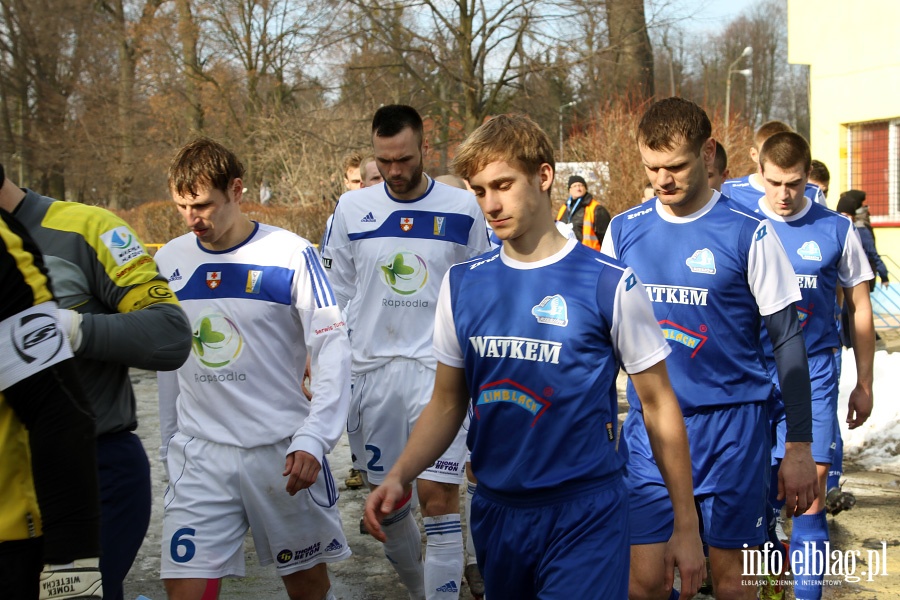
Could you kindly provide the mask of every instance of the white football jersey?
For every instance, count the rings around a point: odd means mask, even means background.
[[[350,306],[347,317],[350,328],[354,373],[363,373],[377,368],[398,357],[415,359],[432,368],[437,366],[432,351],[432,337],[436,305],[443,276],[450,266],[488,251],[490,247],[484,218],[472,193],[429,180],[425,195],[411,201],[400,201],[390,196],[386,183],[346,193],[342,196],[335,212],[332,227],[322,250],[322,259],[341,307]]]
[[[193,234],[182,235],[161,248],[155,257],[161,272],[169,281],[191,323],[194,337],[191,356],[177,372],[177,387],[161,372],[160,377],[160,408],[163,443],[174,433],[173,409],[177,403],[177,429],[182,433],[223,444],[249,448],[293,439],[289,452],[303,450],[319,458],[334,448],[344,428],[350,397],[349,343],[347,329],[315,248],[306,240],[277,227],[257,223],[255,232],[239,246],[218,253],[204,249]],[[308,401],[301,390],[308,348],[311,356],[313,401]]]

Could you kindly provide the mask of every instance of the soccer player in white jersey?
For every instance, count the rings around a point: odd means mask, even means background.
[[[176,377],[159,376],[162,451],[170,482],[165,498],[161,572],[170,600],[198,600],[211,580],[244,574],[243,538],[250,527],[261,564],[274,563],[291,600],[333,600],[326,564],[350,556],[338,513],[336,487],[324,456],[333,449],[343,430],[350,399],[350,351],[347,331],[331,287],[312,244],[290,232],[249,220],[241,211],[243,166],[232,152],[215,141],[200,138],[180,149],[169,169],[169,185],[175,203],[191,232],[166,244],[156,255],[160,270],[168,278],[193,326],[193,352]],[[311,356],[312,401],[300,391],[307,355]]]
[[[815,467],[810,451],[811,419],[809,376],[804,345],[794,303],[802,297],[790,263],[769,222],[709,188],[708,171],[716,151],[710,121],[700,106],[680,98],[668,98],[650,106],[638,125],[637,140],[645,172],[658,197],[613,218],[602,251],[627,263],[644,282],[656,316],[673,350],[666,362],[683,412],[691,445],[695,496],[702,516],[717,599],[756,599],[756,587],[741,581],[743,549],[764,543],[770,460],[770,433],[766,403],[772,389],[761,352],[760,322],[764,320],[774,342],[776,364],[785,394],[787,417],[787,450],[779,474],[779,491],[791,512],[803,514],[817,494]],[[676,596],[665,587],[666,541],[671,533],[671,504],[649,449],[645,411],[641,411],[636,388],[628,385],[630,409],[622,431],[629,451],[627,479],[630,490],[631,559],[630,598],[667,598]]]
[[[803,296],[797,307],[803,330],[811,374],[813,417],[813,436],[812,455],[816,462],[820,490],[824,490],[836,443],[840,435],[837,413],[838,375],[836,356],[841,346],[834,316],[837,286],[841,287],[849,309],[849,333],[854,345],[857,381],[849,397],[847,421],[851,429],[861,426],[871,414],[875,336],[868,281],[874,277],[854,227],[848,218],[816,204],[802,195],[811,166],[810,148],[805,139],[797,133],[783,131],[768,138],[759,152],[759,173],[767,193],[759,201],[757,210],[767,218],[781,240],[794,268]],[[804,557],[815,552],[824,553],[828,535],[823,492],[803,515],[794,517],[791,538],[791,573],[805,573],[795,577],[794,594],[798,600],[821,599],[824,561],[815,564],[804,564]],[[784,422],[780,411],[775,459],[783,458]],[[770,367],[770,375],[778,385],[777,373]],[[769,345],[766,358],[771,360]]]
[[[754,171],[750,175],[734,179],[725,180],[718,189],[724,195],[755,210],[758,200],[766,193],[763,184],[758,172]],[[754,144],[749,151],[750,156],[758,168],[759,160],[759,150],[767,139],[776,133],[794,131],[789,125],[777,120],[767,122],[758,128],[754,136]],[[826,206],[827,204],[825,196],[818,186],[808,182],[804,191],[805,195],[816,203]]]
[[[536,599],[624,598],[627,593],[628,552],[627,494],[622,477],[625,459],[618,446],[616,377],[620,367],[630,373],[644,403],[654,449],[675,505],[676,524],[669,546],[669,585],[678,565],[686,592],[695,593],[703,578],[703,557],[690,483],[689,451],[681,416],[667,376],[665,358],[670,351],[654,318],[642,284],[628,267],[560,234],[551,213],[550,191],[555,174],[552,141],[533,121],[522,115],[500,115],[481,126],[460,146],[452,167],[469,182],[502,247],[450,269],[442,282],[435,326],[434,353],[439,362],[433,395],[395,466],[366,503],[366,522],[375,537],[384,538],[379,524],[403,498],[414,478],[450,445],[472,402],[474,408],[468,439],[478,486],[472,505],[472,530],[488,598]]]
[[[354,392],[347,426],[353,455],[364,464],[370,488],[378,487],[402,450],[409,433],[432,392],[436,362],[431,352],[435,309],[441,278],[451,265],[482,253],[489,248],[484,218],[468,192],[436,182],[423,173],[423,122],[414,107],[390,104],[377,110],[372,120],[372,140],[375,160],[385,182],[342,196],[321,255],[341,307],[346,307],[352,338]],[[411,511],[411,497],[407,497],[386,520],[387,540],[383,549],[412,598],[458,598],[463,568],[463,549],[459,507],[459,486],[462,482],[466,452],[464,431],[460,429],[452,447],[419,477],[416,490],[425,524],[427,547],[423,566],[420,533]]]

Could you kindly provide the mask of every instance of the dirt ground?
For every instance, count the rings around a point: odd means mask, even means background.
[[[854,572],[862,579],[854,583],[839,575],[829,577],[823,596],[824,600],[840,599],[879,600],[900,599],[900,473],[859,470],[854,464],[846,464],[844,489],[857,495],[857,504],[853,509],[828,518],[830,524],[832,551],[859,553]],[[343,481],[350,466],[349,448],[344,438],[329,459],[333,473],[341,488],[340,505],[344,528],[354,556],[330,568],[334,594],[340,600],[402,600],[408,597],[383,555],[380,544],[368,536],[359,534],[358,525],[365,497],[362,490],[346,490]],[[130,600],[142,595],[153,600],[164,600],[165,594],[159,578],[160,535],[162,526],[162,498],[166,483],[158,460],[159,434],[155,373],[133,370],[132,378],[138,397],[139,434],[150,457],[154,487],[153,515],[145,542],[125,583],[125,599]],[[259,567],[251,540],[248,536],[246,544],[247,578],[226,580],[223,584],[220,600],[264,600],[287,598],[282,586],[272,567]],[[867,564],[868,551],[883,557],[877,577],[867,575],[874,565]],[[472,598],[464,584],[460,599]],[[851,564],[846,558],[842,564]]]

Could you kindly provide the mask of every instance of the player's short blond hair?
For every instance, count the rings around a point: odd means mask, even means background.
[[[353,151],[345,155],[342,160],[342,175],[346,176],[347,171],[352,168],[356,168],[360,166],[361,161],[363,157],[361,153],[357,151]]]
[[[459,176],[468,180],[492,162],[503,161],[515,166],[528,176],[532,176],[538,173],[542,164],[549,164],[555,171],[555,162],[553,145],[548,135],[530,118],[521,114],[505,114],[493,117],[478,128],[459,146],[451,165],[452,171]]]

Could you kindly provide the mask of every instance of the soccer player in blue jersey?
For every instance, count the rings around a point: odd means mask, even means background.
[[[816,462],[820,490],[824,490],[836,443],[840,435],[837,413],[838,383],[837,355],[841,346],[834,316],[837,285],[842,288],[849,310],[849,334],[853,342],[857,382],[849,397],[847,421],[851,429],[862,425],[871,413],[875,337],[868,281],[874,278],[860,241],[849,219],[810,201],[803,194],[811,164],[810,147],[803,137],[793,132],[783,132],[771,136],[760,149],[759,166],[766,193],[757,208],[778,234],[792,263],[803,297],[797,304],[806,346],[812,385],[813,429],[812,455]],[[818,571],[799,560],[809,553],[823,551],[828,535],[823,493],[803,515],[794,517],[791,538],[791,573],[807,573],[795,577],[794,596],[801,600],[822,598],[823,561],[818,562]],[[785,429],[783,417],[778,421],[778,441],[774,457],[782,459]],[[778,383],[778,374],[769,366],[769,374]]]
[[[658,197],[613,218],[602,251],[627,263],[644,282],[656,316],[673,350],[667,362],[691,442],[694,492],[702,516],[717,599],[756,598],[755,586],[742,584],[742,550],[764,542],[770,437],[766,401],[772,391],[759,340],[761,321],[765,321],[774,341],[776,365],[784,388],[787,416],[787,445],[778,485],[790,511],[803,514],[817,494],[815,467],[810,451],[810,389],[805,350],[794,303],[802,298],[791,265],[770,223],[709,188],[707,173],[716,151],[710,121],[700,106],[680,98],[669,98],[651,105],[638,124],[637,140],[646,174]],[[665,587],[665,542],[671,533],[671,503],[647,439],[647,413],[639,404],[640,389],[628,385],[630,409],[622,432],[629,451],[627,482],[631,493],[632,566],[629,594],[633,598],[676,598]]]
[[[689,451],[680,411],[669,383],[664,359],[670,351],[654,318],[644,288],[630,268],[559,234],[550,213],[550,191],[554,176],[553,143],[535,123],[525,116],[501,115],[485,123],[462,144],[453,163],[454,170],[468,180],[490,225],[503,243],[500,248],[451,268],[442,283],[435,326],[434,350],[438,363],[434,392],[399,459],[366,504],[366,524],[377,538],[384,539],[380,523],[406,494],[411,482],[449,445],[465,417],[471,393],[474,412],[468,436],[472,466],[479,483],[472,504],[472,531],[488,598],[621,598],[627,597],[628,547],[627,495],[622,478],[625,458],[618,447],[616,376],[621,365],[628,372],[641,399],[650,439],[674,505],[675,523],[667,549],[667,585],[671,587],[677,564],[686,593],[695,594],[704,576],[704,562],[690,483]]]
[[[758,201],[766,193],[761,179],[757,171],[746,176],[734,179],[725,180],[719,189],[723,195],[742,203],[755,209]],[[763,124],[756,132],[754,138],[754,143],[749,152],[751,158],[758,167],[759,161],[759,152],[762,146],[768,138],[777,133],[794,131],[790,126],[780,121],[770,121]],[[807,183],[804,192],[806,197],[819,204],[826,205],[825,195],[820,188],[812,183]]]

